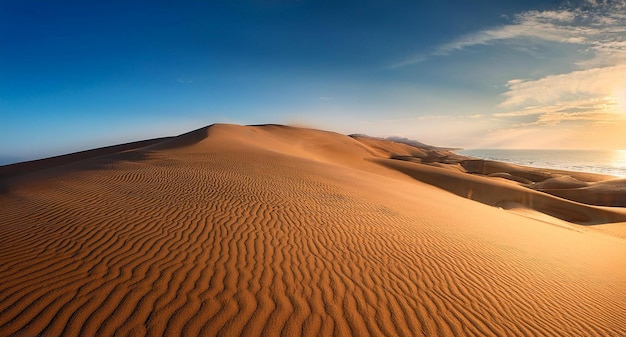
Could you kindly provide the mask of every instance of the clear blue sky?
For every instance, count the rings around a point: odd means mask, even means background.
[[[304,125],[347,133],[357,132],[380,136],[398,135],[441,146],[504,148],[626,148],[626,1],[579,1],[566,4],[556,1],[226,1],[60,1],[0,0],[0,156],[31,159],[154,137],[175,135],[216,122],[245,124],[276,123]]]

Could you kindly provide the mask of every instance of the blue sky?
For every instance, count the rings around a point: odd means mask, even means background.
[[[346,133],[364,133],[377,136],[399,135],[435,145],[471,148],[626,148],[626,1],[616,1],[452,1],[138,1],[58,1],[0,0],[0,156],[31,159],[148,138],[175,135],[216,122],[245,124],[272,123],[303,125]]]

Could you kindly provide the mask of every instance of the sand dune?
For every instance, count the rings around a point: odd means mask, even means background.
[[[626,239],[572,223],[625,223],[623,209],[585,205],[536,191],[501,177],[485,177],[470,173],[446,153],[438,154],[393,143],[308,129],[272,125],[254,126],[215,125],[137,148],[78,159],[58,166],[42,161],[22,173],[0,167],[2,190],[0,201],[0,330],[1,336],[368,336],[462,336],[626,335]],[[494,207],[515,202],[550,219],[557,215],[567,226],[550,226],[545,221]]]
[[[501,177],[518,183],[523,186],[570,200],[592,205],[626,207],[626,179],[620,179],[610,176],[597,174],[556,170],[541,169],[483,160],[460,160],[461,165],[466,168],[466,172],[494,177]]]
[[[571,185],[567,184],[554,186],[543,186],[537,189],[543,192],[549,193],[560,197],[580,202],[594,205],[626,207],[626,179],[614,179],[616,180],[603,181],[592,183],[585,183],[578,185]]]
[[[543,193],[534,190],[479,176],[465,174],[430,166],[388,159],[379,159],[378,162],[407,174],[419,180],[466,198],[494,206],[506,208],[513,204],[532,209],[569,222],[581,224],[597,224],[626,221],[626,210],[595,207],[590,205],[582,204]],[[615,193],[621,196],[626,195],[625,191],[619,190]],[[612,186],[616,184],[608,184]]]

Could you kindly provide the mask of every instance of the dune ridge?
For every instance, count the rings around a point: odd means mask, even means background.
[[[438,182],[456,178],[456,185],[482,187],[490,184],[505,196],[521,193],[546,196],[545,204],[561,203],[566,210],[581,211],[595,223],[608,214],[615,214],[605,221],[620,221],[620,211],[576,203],[487,177],[478,177],[461,171],[458,164],[429,160],[431,165],[390,158],[394,156],[435,157],[432,153],[410,149],[392,142],[378,144],[324,131],[272,125],[254,126],[215,125],[142,147],[75,161],[53,168],[1,176],[5,187],[0,196],[0,336],[270,336],[379,336],[626,335],[626,240],[593,230],[592,226],[557,227],[451,194],[452,187],[432,187]]]

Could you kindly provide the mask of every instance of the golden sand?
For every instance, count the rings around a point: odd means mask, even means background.
[[[273,125],[257,126],[214,125],[177,137],[0,168],[0,336],[460,336],[464,335],[487,336],[626,336],[626,208],[606,206],[606,200],[619,205],[626,200],[623,181],[585,174],[542,171],[503,164],[467,160],[451,153],[363,137],[351,137],[323,131]]]

